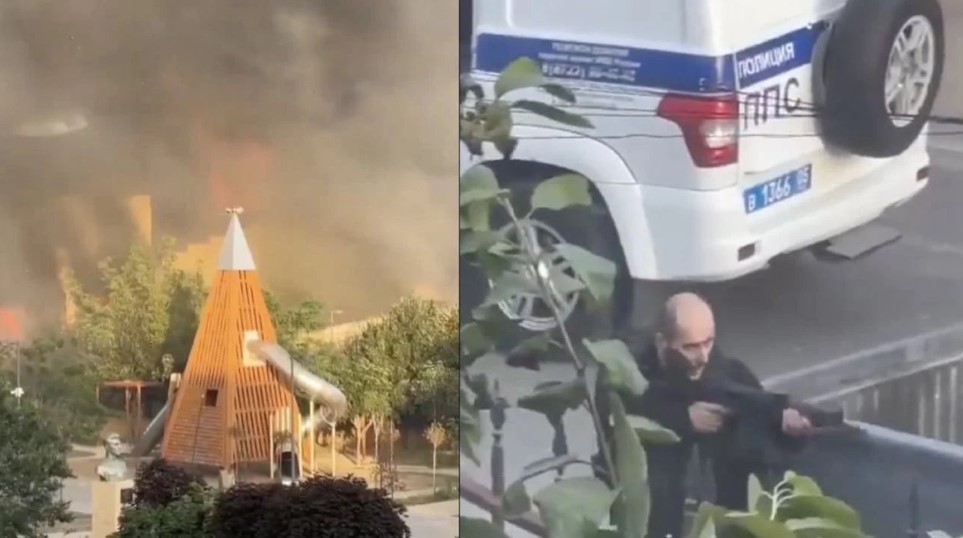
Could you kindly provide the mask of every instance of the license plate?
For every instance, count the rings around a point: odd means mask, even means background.
[[[744,190],[744,201],[746,214],[752,213],[766,208],[801,194],[809,190],[811,186],[811,177],[812,165],[808,165]]]

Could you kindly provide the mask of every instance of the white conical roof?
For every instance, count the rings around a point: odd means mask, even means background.
[[[252,271],[256,269],[252,255],[245,236],[239,221],[237,212],[232,212],[228,228],[223,241],[219,261],[219,270],[228,271]]]

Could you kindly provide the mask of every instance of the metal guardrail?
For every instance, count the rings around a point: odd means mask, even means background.
[[[961,386],[963,374],[963,323],[767,380],[767,388],[814,402],[838,402],[858,430],[856,434],[815,438],[804,452],[787,460],[786,466],[813,477],[829,495],[842,499],[863,515],[864,529],[876,538],[922,537],[924,530],[940,529],[958,533],[963,530],[963,516],[958,508],[963,502],[963,445],[963,420]],[[501,528],[516,527],[541,538],[548,535],[537,513],[506,522],[502,516],[498,494],[504,491],[504,476],[498,476],[504,456],[501,441],[501,424],[496,426],[492,456],[493,487],[489,488],[461,475],[461,500],[492,514],[492,521]]]
[[[814,478],[827,494],[845,501],[862,515],[864,531],[876,538],[922,538],[928,530],[945,530],[955,535],[963,531],[963,513],[959,509],[963,496],[963,446],[900,432],[891,429],[863,423],[853,423],[860,428],[859,434],[815,439],[804,452],[786,462],[788,467]]]

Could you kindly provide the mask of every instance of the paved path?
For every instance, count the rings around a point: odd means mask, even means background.
[[[458,516],[459,504],[457,500],[415,506],[409,509],[408,524],[412,531],[412,538],[456,538],[458,534]]]

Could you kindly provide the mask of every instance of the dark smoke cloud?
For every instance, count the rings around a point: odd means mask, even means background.
[[[0,177],[0,303],[23,303],[36,318],[53,318],[62,308],[56,276],[57,259],[68,259],[84,281],[96,282],[96,261],[125,252],[136,238],[124,197],[138,193],[153,196],[154,236],[174,235],[182,245],[221,234],[226,222],[210,192],[204,150],[194,137],[198,127],[219,144],[253,144],[274,149],[276,165],[267,184],[234,186],[230,203],[249,207],[244,217],[250,241],[267,287],[292,297],[314,296],[344,312],[343,321],[376,313],[413,290],[453,299],[457,283],[456,184],[455,84],[457,3],[446,0],[139,0],[19,0],[0,7]],[[25,122],[57,117],[81,110],[90,123],[87,129],[53,139],[11,136]]]

